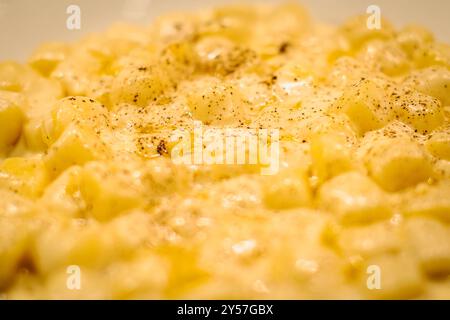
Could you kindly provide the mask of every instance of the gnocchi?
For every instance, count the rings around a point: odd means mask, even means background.
[[[449,46],[434,39],[433,34],[419,26],[397,27],[383,19],[381,29],[369,29],[366,15],[351,18],[340,26],[330,26],[314,20],[300,5],[234,5],[188,13],[168,14],[147,27],[118,24],[99,34],[92,34],[70,44],[56,42],[41,45],[25,63],[0,62],[0,296],[13,299],[284,299],[410,299],[450,299],[450,61]],[[255,163],[216,163],[224,150],[211,148],[219,139],[223,148],[232,146],[231,158],[255,157]],[[71,290],[66,286],[68,267],[79,267],[83,280],[81,290]],[[278,168],[264,176],[259,169],[270,164],[260,151],[275,148]],[[174,152],[183,147],[182,162],[174,161]]]

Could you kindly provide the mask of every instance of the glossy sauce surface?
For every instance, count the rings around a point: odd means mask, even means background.
[[[342,26],[327,26],[317,22],[300,6],[282,5],[276,7],[234,6],[189,13],[177,13],[162,17],[148,27],[117,25],[72,44],[52,43],[39,47],[26,64],[0,62],[0,290],[6,298],[153,298],[298,298],[303,299],[326,298],[385,299],[408,298],[450,298],[450,46],[435,42],[431,33],[416,25],[396,30],[384,20],[381,29],[368,30],[365,16],[350,19]],[[273,175],[261,175],[260,165],[216,164],[175,164],[172,158],[174,130],[192,131],[196,121],[201,121],[203,129],[279,130],[279,171]],[[68,281],[73,269],[81,274],[80,290],[72,290]],[[373,289],[373,270],[379,271],[381,288]]]

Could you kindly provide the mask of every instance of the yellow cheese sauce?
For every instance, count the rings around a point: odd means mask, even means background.
[[[0,62],[0,297],[8,299],[136,299],[214,299],[218,298],[297,299],[338,298],[361,299],[450,299],[450,45],[435,41],[432,34],[418,25],[397,29],[383,19],[380,28],[369,28],[366,15],[352,18],[339,27],[318,23],[300,6],[289,4],[274,6],[230,6],[193,13],[176,13],[164,16],[147,27],[116,25],[104,32],[90,35],[74,43],[49,43],[39,47],[26,63]],[[276,170],[264,175],[260,153],[256,163],[214,163],[173,161],[173,151],[180,141],[173,134],[178,130],[191,135],[197,125],[224,136],[276,131],[266,144],[277,147]],[[243,154],[252,153],[245,144]]]

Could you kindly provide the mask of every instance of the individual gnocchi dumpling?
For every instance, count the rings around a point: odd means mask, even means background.
[[[108,109],[112,108],[110,95],[111,93],[111,89],[114,77],[110,75],[103,75],[94,80],[88,89],[87,87],[86,96],[91,98],[107,107]]]
[[[432,166],[429,157],[422,146],[415,140],[411,136],[406,126],[397,123],[367,134],[362,141],[359,153],[366,165],[369,175],[383,188],[388,191],[393,192],[414,186],[418,183],[425,181],[432,176]]]
[[[103,259],[105,256],[110,254],[102,244],[103,237],[99,236],[96,243],[91,240],[90,246],[87,245],[88,239],[93,237],[94,233],[99,231],[99,227],[95,224],[79,225],[69,222],[71,221],[62,217],[57,217],[57,222],[58,228],[51,228],[52,223],[37,230],[32,251],[33,260],[37,271],[41,273],[54,272],[62,267],[66,268],[74,263],[81,267],[94,265]],[[86,260],[76,259],[72,258],[77,253],[76,249],[83,247],[86,249]],[[103,253],[100,249],[104,249]]]
[[[4,287],[11,284],[14,280],[17,267],[20,267],[21,262],[26,260],[23,258],[26,257],[29,246],[29,240],[30,236],[28,232],[28,228],[26,224],[19,219],[5,219],[5,217],[0,216],[0,258],[2,262],[0,265],[0,286]]]
[[[199,26],[198,30],[199,36],[219,36],[227,38],[236,43],[246,43],[251,39],[252,31],[248,24],[249,21],[257,21],[257,15],[254,9],[249,6],[225,6],[225,7],[214,9],[205,19],[209,19],[210,23],[204,23]]]
[[[355,225],[341,230],[338,234],[338,247],[349,257],[359,256],[365,259],[388,253],[398,253],[402,251],[406,243],[403,227],[394,225],[388,220],[370,224],[362,225]]]
[[[410,218],[405,221],[405,226],[412,244],[417,253],[422,266],[427,273],[431,275],[437,275],[448,274],[450,271],[450,231],[449,227],[435,220],[423,218]]]
[[[9,100],[5,99],[0,95],[0,154],[3,154],[9,151],[13,145],[17,142],[21,134],[24,122],[25,122],[25,117],[22,109],[13,102]]]
[[[375,70],[371,70],[368,66],[355,58],[348,56],[344,56],[339,58],[332,64],[332,68],[327,75],[327,83],[338,87],[342,89],[346,89],[352,85],[354,85],[363,79],[370,79],[379,80],[382,75],[379,71]]]
[[[268,180],[264,187],[263,194],[263,200],[268,208],[279,210],[310,206],[312,199],[312,193],[307,179],[302,171],[298,170],[287,170],[281,172]]]
[[[51,121],[46,123],[46,128],[47,132],[46,137],[46,142],[50,145],[55,142],[64,131],[68,127],[72,124],[88,127],[97,130],[102,130],[107,126],[109,119],[109,115],[105,106],[90,98],[86,97],[67,97],[57,102],[53,107]]]
[[[100,221],[107,221],[124,211],[142,206],[144,203],[144,189],[142,183],[139,178],[139,172],[135,172],[136,177],[132,182],[126,177],[129,169],[125,169],[112,165],[106,167],[100,163],[93,162],[85,166],[81,174],[80,187],[81,194],[90,210],[92,217]]]
[[[109,148],[91,128],[82,127],[71,124],[49,149],[47,154],[44,159],[47,168],[51,177],[54,178],[68,168],[74,165],[82,165],[90,161],[101,159],[108,159]]]
[[[385,94],[385,87],[376,81],[363,78],[358,82],[346,88],[342,96],[335,103],[332,108],[332,110],[343,112],[348,116],[360,134],[363,134],[369,131],[378,129],[386,125],[392,118],[392,111],[390,102]]]
[[[423,216],[439,220],[445,223],[450,222],[450,199],[448,196],[450,192],[450,184],[446,181],[429,186],[423,184],[419,185],[414,189],[407,192],[400,204],[399,210],[406,216]]]
[[[408,57],[412,57],[417,49],[423,46],[423,45],[427,45],[433,42],[434,38],[433,34],[423,27],[416,25],[409,25],[397,32],[396,36],[396,40],[408,56]]]
[[[164,69],[164,71],[168,73],[171,78],[178,82],[183,79],[189,78],[197,71],[199,63],[199,57],[196,50],[191,42],[178,42],[176,43],[172,43],[164,47],[161,52],[161,56],[158,58],[158,62]]]
[[[195,44],[195,51],[198,57],[199,68],[207,72],[216,73],[225,76],[230,74],[235,71],[241,66],[247,62],[252,58],[251,51],[241,46],[237,46],[234,42],[224,37],[216,36],[211,36],[207,37],[204,37]]]
[[[432,42],[418,47],[413,54],[413,59],[417,69],[425,68],[435,66],[441,66],[449,68],[450,64],[450,45],[444,43]]]
[[[140,107],[163,100],[168,90],[174,86],[174,84],[167,71],[156,64],[122,69],[112,83],[110,97],[112,103],[117,105],[123,103],[127,103],[136,105]]]
[[[435,130],[432,134],[428,136],[425,144],[428,151],[434,156],[438,158],[450,161],[450,128],[445,129],[441,130]]]
[[[58,64],[50,74],[50,78],[59,81],[68,95],[78,96],[85,95],[91,83],[97,76],[103,72],[105,62],[101,56],[95,55],[92,51],[85,49],[80,49],[73,51],[62,61]]]
[[[126,289],[135,286],[127,281],[114,281],[114,276],[118,275],[117,264],[128,264],[134,260],[134,257],[139,256],[140,249],[145,249],[147,239],[153,230],[152,219],[149,215],[138,212],[132,212],[129,216],[121,217],[104,224],[95,223],[82,227],[65,227],[61,228],[69,235],[64,242],[64,246],[56,247],[52,243],[61,235],[59,230],[45,230],[40,235],[36,254],[40,267],[47,272],[52,271],[52,274],[57,274],[62,267],[67,271],[67,266],[72,265],[80,266],[81,270],[91,270],[108,269],[106,276],[111,277],[105,285],[110,286],[103,292],[99,293],[101,298],[112,295],[123,296],[129,292],[116,292],[112,289]],[[97,274],[90,284],[93,290],[89,295],[95,294],[104,287],[98,283],[99,279]],[[160,270],[162,261],[157,259],[150,259],[155,265],[154,270]],[[44,251],[47,247],[56,249],[53,251]],[[149,259],[152,251],[146,251],[146,255]],[[61,291],[60,285],[55,292]],[[158,273],[157,278],[163,280]],[[88,294],[83,291],[82,296]],[[55,281],[54,286],[59,285]],[[129,233],[130,229],[134,231]]]
[[[35,203],[30,199],[24,196],[18,194],[13,191],[9,190],[2,185],[0,188],[0,196],[4,199],[8,199],[8,201],[4,201],[0,202],[0,220],[4,218],[13,217],[17,217],[29,214],[29,213],[34,212],[35,207]]]
[[[28,63],[43,76],[48,77],[51,73],[68,55],[70,51],[70,47],[68,44],[56,42],[44,44],[37,48],[29,59]]]
[[[80,180],[82,168],[79,166],[73,166],[66,170],[47,186],[38,202],[40,204],[47,210],[58,212],[69,217],[79,218],[82,217],[81,213],[85,208],[85,204],[80,193]]]
[[[94,221],[81,225],[62,219],[58,220],[58,228],[53,228],[46,226],[36,231],[35,243],[32,249],[32,255],[37,271],[43,273],[56,273],[63,267],[66,271],[69,265],[77,265],[83,270],[103,268],[111,265],[111,261],[127,260],[133,257],[133,250],[143,246],[153,228],[151,217],[147,214],[133,212],[128,216],[115,219],[101,224]],[[126,229],[133,229],[132,236],[128,233],[124,234]]]
[[[199,120],[207,124],[229,124],[233,123],[240,113],[239,92],[237,88],[231,83],[224,83],[217,78],[207,77],[195,81],[192,85],[190,91],[186,92],[186,98],[194,119]]]
[[[152,51],[144,52],[131,52],[130,54],[138,54],[138,61],[143,61],[139,65],[132,59],[126,62],[122,62],[112,83],[109,95],[112,104],[117,105],[123,103],[127,103],[136,105],[140,107],[146,106],[152,103],[163,103],[169,101],[169,96],[173,89],[177,88],[179,82],[195,72],[197,61],[197,56],[192,45],[188,43],[183,42],[170,44],[160,49],[159,56],[155,55]]]
[[[48,118],[48,112],[51,107],[62,95],[62,89],[60,85],[57,81],[45,78],[29,66],[12,63],[0,63],[0,90],[4,90],[1,94],[1,99],[5,99],[20,108],[23,114],[23,120],[17,119],[10,119],[10,123],[1,126],[5,128],[16,125],[23,124],[23,137],[26,146],[33,151],[41,151],[45,149],[45,145],[42,138],[43,131],[42,124],[43,119]],[[3,137],[8,137],[2,135],[1,141]]]
[[[364,61],[370,65],[372,69],[378,70],[387,75],[394,77],[402,75],[410,70],[411,64],[406,53],[402,49],[398,43],[394,41],[373,40],[366,44],[357,55],[361,56],[361,60]]]
[[[348,172],[340,175],[330,180],[321,186],[318,192],[318,205],[323,209],[335,213],[343,224],[359,224],[370,223],[374,221],[386,219],[392,215],[392,211],[389,207],[389,198],[378,185],[362,174],[358,172]]]
[[[63,96],[63,92],[61,84],[57,80],[45,78],[36,71],[27,65],[21,65],[17,63],[0,63],[0,89],[13,92],[20,93],[24,98],[21,106],[26,114],[28,119],[41,116],[47,112],[52,103]]]
[[[450,70],[447,68],[437,66],[418,70],[411,72],[410,75],[405,78],[403,83],[408,86],[410,86],[419,91],[425,94],[436,98],[440,100],[443,106],[450,106]]]
[[[441,126],[444,122],[444,115],[440,101],[437,99],[428,95],[423,94],[417,91],[411,91],[403,89],[392,93],[394,114],[396,118],[409,125],[422,134],[426,134]]]
[[[320,182],[323,182],[355,167],[355,160],[352,155],[354,148],[351,140],[352,139],[340,133],[327,132],[329,133],[317,134],[312,138],[311,145],[311,154],[313,161],[313,169],[314,173],[318,178]]]
[[[48,182],[47,172],[41,157],[26,158],[20,157],[9,157],[0,164],[0,185],[6,187],[12,191],[27,197],[36,198],[42,194]]]

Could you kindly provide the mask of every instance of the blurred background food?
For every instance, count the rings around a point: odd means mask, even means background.
[[[105,29],[112,23],[118,21],[123,21],[139,23],[148,23],[154,18],[164,13],[176,10],[194,10],[210,6],[231,3],[227,0],[82,0],[0,0],[0,60],[11,59],[25,60],[40,43],[48,41],[70,41],[79,39],[81,35]],[[398,26],[413,23],[422,25],[430,29],[440,41],[450,42],[450,29],[448,25],[448,12],[450,12],[450,1],[446,0],[354,0],[296,0],[308,8],[313,16],[323,21],[336,24],[341,23],[350,16],[364,13],[369,5],[375,4],[381,7],[383,17],[393,21]],[[65,27],[67,17],[66,10],[68,6],[73,4],[80,5],[82,12],[82,25],[80,30],[69,30]],[[278,0],[246,0],[251,3],[270,3],[283,2]]]

